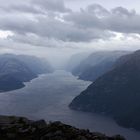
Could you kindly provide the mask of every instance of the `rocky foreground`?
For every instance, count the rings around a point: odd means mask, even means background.
[[[4,116],[0,116],[0,140],[125,140],[122,136],[118,135],[110,137],[100,133],[91,132],[88,130],[78,129],[74,127],[67,125],[64,124],[60,122],[51,122],[47,123],[43,120],[35,121],[30,120],[26,118],[20,117],[16,117],[10,116],[12,117]]]

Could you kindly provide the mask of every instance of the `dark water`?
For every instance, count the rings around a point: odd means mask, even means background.
[[[18,115],[25,116],[29,117],[33,119],[45,119],[48,121],[58,121],[58,120],[63,122],[80,128],[84,128],[89,129],[92,131],[99,131],[109,135],[120,134],[124,135],[128,140],[140,140],[140,132],[123,128],[119,126],[110,118],[96,114],[92,113],[88,113],[70,110],[68,107],[68,105],[74,97],[87,87],[87,86],[91,83],[80,80],[73,76],[69,73],[64,71],[56,71],[55,73],[40,76],[39,78],[35,79],[28,83],[26,83],[26,86],[22,89],[5,93],[1,93],[0,96],[0,114],[5,115]]]

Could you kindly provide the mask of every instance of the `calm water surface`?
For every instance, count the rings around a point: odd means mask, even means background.
[[[104,133],[108,135],[120,134],[124,136],[129,140],[140,140],[140,132],[139,132],[132,130],[123,128],[119,126],[115,123],[115,121],[110,118],[100,115],[93,113],[88,113],[70,110],[68,107],[68,105],[74,97],[87,87],[90,83],[85,81],[79,80],[71,74],[67,72],[63,71],[54,71],[56,72],[50,74],[42,75],[35,79],[30,82],[26,83],[26,85],[24,88],[17,90],[0,94],[0,114],[5,115],[13,115],[24,116],[29,117],[33,119],[45,119],[48,121],[61,121],[68,124],[81,128],[89,129],[92,131],[99,131]]]

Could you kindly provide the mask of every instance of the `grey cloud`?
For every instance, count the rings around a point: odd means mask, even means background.
[[[33,13],[37,13],[40,11],[38,10],[34,7],[35,6],[30,5],[30,0],[18,1],[20,0],[9,0],[11,1],[7,0],[0,0],[0,8],[1,12],[0,10],[1,13],[2,11],[7,13],[11,12],[9,13],[14,12],[22,12],[29,13],[27,12],[31,13],[29,12]]]
[[[6,7],[3,8],[3,7],[0,8],[8,12],[21,12],[26,13],[39,14],[44,14],[44,13],[41,9],[34,7],[30,5],[21,4],[23,5],[13,5]]]
[[[68,15],[64,16],[64,18],[66,21],[74,23],[75,25],[80,27],[87,28],[96,28],[100,29],[104,28],[104,26],[101,21],[102,20],[98,18],[95,14],[85,11],[81,10],[80,12],[73,12]]]
[[[135,16],[136,15],[136,11],[134,10],[129,11],[125,8],[121,7],[117,7],[117,8],[112,9],[112,13],[116,15],[122,16],[126,16],[130,17],[131,16]]]
[[[4,30],[8,30],[12,31],[16,34],[22,34],[26,36],[27,33],[32,33],[37,35],[38,36],[45,37],[49,39],[53,39],[60,40],[67,42],[83,42],[90,41],[94,39],[98,39],[101,38],[105,39],[111,36],[112,36],[112,34],[108,32],[100,30],[101,29],[85,29],[78,27],[72,25],[74,24],[63,22],[54,18],[44,17],[36,17],[36,20],[34,20],[30,19],[25,16],[25,17],[16,16],[16,21],[13,17],[9,16],[5,17],[4,15],[4,17],[0,17],[0,23],[1,21],[0,28]]]
[[[63,12],[61,13],[65,12],[63,13],[67,12],[70,12],[71,10],[65,7],[64,1],[62,0],[32,0],[32,2],[33,4],[41,7],[45,9],[46,10],[48,10],[56,12]]]
[[[98,4],[94,4],[87,6],[86,10],[90,13],[91,13],[97,16],[102,16],[100,17],[105,16],[109,14],[109,11],[100,5]]]
[[[58,12],[63,13],[72,11],[68,8],[66,8],[63,0],[26,0],[24,1],[12,0],[12,2],[0,0],[0,1],[2,4],[0,6],[0,10],[2,10],[6,12],[20,12],[36,14],[44,14],[50,11],[53,12]]]
[[[0,19],[0,29],[3,30],[9,30],[14,32],[15,33],[26,34],[28,32],[33,32],[34,27],[35,29],[35,23],[37,23],[28,17],[21,15],[23,16],[19,15],[4,15],[2,16],[1,14]]]
[[[43,36],[47,36],[49,38],[54,38],[59,40],[68,41],[80,42],[89,41],[95,39],[101,38],[105,33],[99,30],[92,30],[80,28],[72,25],[73,24],[63,22],[56,20],[50,20],[46,19],[42,18],[44,19],[39,19],[39,25],[41,25],[38,29],[38,33]]]
[[[139,14],[135,14],[137,13],[133,10],[132,11],[128,11],[127,9],[121,7],[117,7],[119,8],[112,9],[110,16],[109,16],[104,19],[103,20],[104,23],[106,23],[108,29],[114,31],[124,33],[136,33],[140,34],[140,16]]]
[[[101,6],[102,5],[94,4],[90,5],[84,9],[79,10],[81,11],[73,12],[66,8],[64,2],[61,0],[28,0],[28,2],[20,4],[16,3],[12,4],[8,4],[8,7],[12,10],[17,12],[5,13],[0,15],[0,30],[11,30],[15,35],[9,38],[15,41],[36,45],[38,46],[40,45],[44,45],[48,43],[48,40],[53,40],[65,42],[89,42],[94,40],[101,39],[107,40],[115,35],[113,32],[128,33],[136,33],[140,34],[140,16],[134,10],[130,11],[122,7],[118,7],[111,10],[108,10]],[[46,38],[47,42],[44,41]],[[23,12],[22,14],[19,12]],[[30,13],[29,15],[26,13]],[[5,6],[2,7],[5,8]]]
[[[15,36],[9,36],[8,38],[9,40],[13,40],[13,41],[25,44],[29,44],[35,46],[39,46],[54,47],[55,46],[56,47],[58,45],[54,39],[46,39],[48,38],[38,36],[34,34],[26,34],[26,37],[25,35],[17,34],[13,35]]]
[[[85,28],[93,28],[97,29],[108,30],[113,32],[130,33],[140,33],[140,15],[136,14],[136,13],[134,10],[130,11],[122,7],[118,7],[113,9],[110,11],[107,10],[101,6],[97,5],[89,5],[87,9],[83,9],[79,12],[73,12],[65,16],[64,19],[70,22],[71,22],[77,26]]]

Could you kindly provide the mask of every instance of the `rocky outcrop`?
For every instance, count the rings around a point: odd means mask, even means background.
[[[118,135],[110,137],[107,136],[103,134],[95,132],[91,132],[88,130],[77,129],[77,128],[64,124],[60,122],[51,122],[47,123],[43,120],[36,121],[28,120],[27,118],[19,117],[15,117],[11,116],[11,117],[4,116],[0,116],[0,140],[125,140],[122,136]]]

